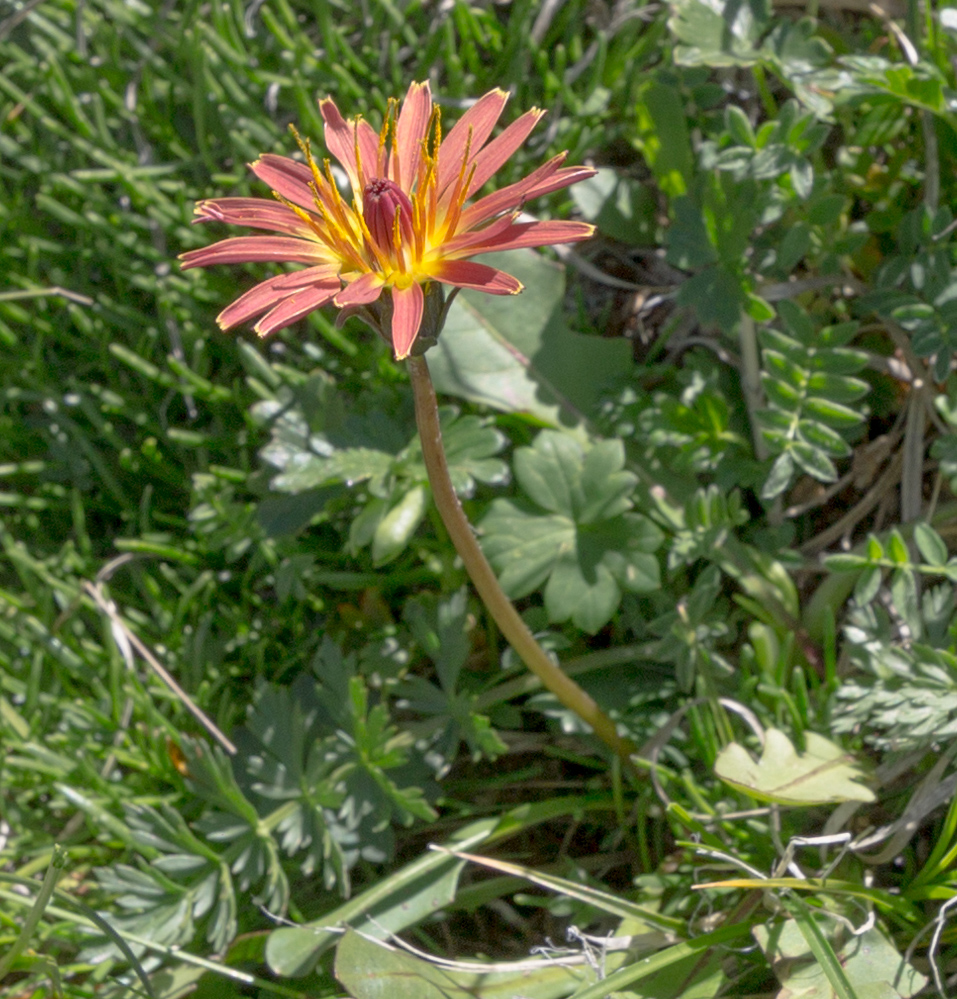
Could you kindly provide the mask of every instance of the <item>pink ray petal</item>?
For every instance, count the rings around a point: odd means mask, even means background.
[[[197,203],[195,213],[198,217],[194,222],[214,221],[282,232],[298,236],[309,236],[312,231],[309,225],[287,206],[274,201],[257,198],[223,198],[212,200],[204,200]]]
[[[551,177],[540,179],[526,194],[526,199],[530,200],[563,188],[594,176],[598,172],[593,168],[582,166],[576,166],[557,170]]]
[[[312,172],[308,166],[286,157],[273,154],[264,154],[249,166],[254,174],[272,189],[293,203],[307,209],[313,209],[315,205],[314,195],[309,185],[313,182]]]
[[[385,175],[385,149],[379,150],[379,139],[378,135],[369,123],[362,119],[356,124],[361,161],[360,181],[363,187],[373,179]]]
[[[502,234],[515,226],[518,213],[509,213],[495,220],[482,229],[463,232],[459,235],[443,241],[440,252],[443,258],[467,255],[470,247],[480,245],[490,240],[494,240]]]
[[[295,262],[311,264],[330,263],[330,253],[317,243],[289,237],[252,236],[228,238],[206,247],[184,253],[180,257],[182,269],[200,266],[254,262]]]
[[[312,286],[323,288],[332,296],[341,286],[335,265],[321,265],[290,273],[280,274],[258,284],[242,295],[221,312],[217,319],[218,324],[225,331],[269,310],[298,290]]]
[[[335,294],[335,289],[320,285],[291,293],[274,308],[265,315],[253,328],[260,336],[265,336],[277,330],[290,325],[329,302]]]
[[[347,284],[335,297],[335,305],[340,308],[363,305],[376,301],[380,296],[384,281],[378,273],[370,272],[364,274]]]
[[[567,154],[561,153],[541,166],[521,180],[483,197],[462,211],[458,227],[459,232],[471,229],[477,225],[502,213],[521,207],[528,198],[528,192],[538,185],[546,182],[556,174]]]
[[[392,341],[396,360],[402,360],[408,356],[420,329],[424,308],[424,296],[421,286],[414,281],[407,289],[393,287],[391,291],[393,305],[392,328]]]
[[[591,238],[596,228],[588,223],[557,221],[545,221],[512,225],[497,232],[493,232],[494,225],[488,228],[453,241],[443,247],[443,256],[447,259],[474,256],[489,252],[553,245],[580,241]]]
[[[318,102],[325,125],[324,134],[326,147],[344,168],[349,178],[353,193],[360,194],[368,181],[378,174],[378,139],[373,129],[365,122],[344,119],[331,97]],[[356,158],[357,142],[362,163],[361,175]]]
[[[438,191],[441,196],[445,188],[457,178],[462,165],[462,161],[471,129],[470,162],[487,140],[499,118],[509,97],[506,91],[496,89],[483,96],[462,116],[442,142],[438,157]]]
[[[431,269],[434,278],[444,283],[459,287],[473,289],[496,295],[517,294],[524,290],[522,283],[507,273],[489,266],[468,261],[443,260]]]
[[[399,177],[392,177],[407,193],[417,176],[421,157],[421,146],[427,136],[432,110],[432,101],[429,82],[420,83],[412,82],[402,104],[396,124],[396,142],[398,154]]]
[[[533,109],[512,123],[498,136],[486,145],[474,158],[475,174],[469,186],[466,197],[479,190],[508,160],[520,147],[533,129],[546,112],[538,109]]]

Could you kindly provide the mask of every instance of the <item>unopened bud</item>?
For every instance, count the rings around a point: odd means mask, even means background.
[[[387,179],[378,178],[371,181],[363,190],[363,218],[375,242],[381,250],[391,252],[394,248],[394,234],[397,214],[402,243],[410,245],[413,241],[413,229],[412,222],[413,208],[409,197],[396,183]]]

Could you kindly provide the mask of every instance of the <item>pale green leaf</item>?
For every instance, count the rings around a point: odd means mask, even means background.
[[[524,283],[525,291],[519,296],[495,296],[472,291],[463,292],[455,299],[437,345],[426,356],[437,392],[453,395],[506,412],[525,413],[551,426],[583,427],[596,405],[605,384],[627,372],[633,361],[629,342],[582,335],[569,331],[564,318],[564,270],[531,250],[502,254],[487,254],[482,261],[510,272]]]
[[[802,158],[794,160],[789,172],[792,184],[797,195],[802,201],[807,200],[811,193],[813,188],[814,173],[812,164],[808,160]]]
[[[945,566],[948,559],[948,552],[946,544],[938,533],[929,525],[925,523],[918,523],[914,529],[914,539],[921,554],[928,564],[935,567]]]
[[[595,224],[602,233],[629,245],[654,245],[658,224],[656,216],[658,209],[652,185],[624,175],[619,171],[610,167],[599,167],[595,176],[575,184],[570,192],[577,209],[585,220]]]
[[[680,44],[675,51],[675,61],[687,65],[705,65],[713,67],[748,66],[761,59],[757,47],[770,17],[770,9],[766,0],[753,0],[749,3],[714,2],[706,3],[701,0],[674,0],[669,26]]]
[[[851,988],[860,996],[869,999],[909,999],[922,989],[928,980],[907,962],[879,929],[872,929],[846,941],[834,951]],[[811,947],[792,918],[771,926],[760,924],[753,928],[754,936],[770,962],[783,988],[789,995],[812,999],[835,999],[836,994],[823,967],[813,953]]]
[[[877,566],[871,566],[863,571],[854,587],[854,599],[859,606],[865,606],[875,598],[880,588],[883,576],[881,568]]]
[[[486,970],[477,966],[479,962],[452,962],[432,963],[407,952],[348,930],[337,948],[335,968],[336,977],[355,999],[514,999],[518,994],[531,999],[559,999],[579,986],[595,981],[595,974],[584,960],[578,966],[560,965],[546,959],[525,961],[501,971],[495,963],[488,963]]]
[[[375,882],[372,886],[313,924],[275,929],[269,936],[266,947],[266,959],[274,974],[295,977],[309,974],[320,956],[341,939],[337,928],[340,924],[351,925],[371,936],[387,936],[412,926],[454,899],[459,875],[465,863],[448,853],[428,852],[397,871]],[[486,840],[496,827],[497,820],[487,819],[466,825],[445,843],[449,847],[473,847]]]
[[[794,460],[789,451],[785,451],[775,459],[770,472],[761,490],[761,497],[765,500],[773,500],[788,488],[794,473]]]
[[[500,582],[507,595],[514,599],[526,596],[545,582],[554,565],[565,553],[575,549],[576,533],[574,522],[563,516],[536,516],[519,508],[511,500],[495,500],[482,523],[482,548],[498,574]]]
[[[727,129],[736,142],[742,145],[753,147],[755,143],[755,134],[749,118],[741,108],[734,104],[729,104],[725,109],[725,121]]]
[[[790,450],[797,465],[814,478],[824,482],[836,481],[838,477],[836,469],[828,456],[821,448],[802,441],[793,441],[790,445]]]
[[[284,457],[283,472],[272,480],[273,487],[280,491],[295,493],[312,489],[330,482],[342,482],[349,485],[370,479],[380,478],[387,474],[394,459],[393,455],[367,448],[351,448],[340,451],[330,450],[325,456],[305,450],[293,450],[287,446],[285,455],[280,454],[279,446],[274,444],[263,450],[264,457],[275,465]]]
[[[744,747],[737,743],[731,743],[722,750],[715,764],[715,772],[721,779],[755,799],[799,806],[851,801],[870,802],[875,800],[873,793],[858,782],[864,775],[859,766],[840,747],[821,736],[810,732],[805,734],[807,751],[799,755],[788,737],[778,729],[768,729],[760,760],[756,761]]]
[[[661,545],[662,534],[650,520],[629,510],[636,477],[624,469],[624,448],[620,440],[598,441],[586,448],[568,434],[545,430],[538,435],[532,447],[519,448],[514,459],[516,479],[526,494],[547,513],[539,513],[506,499],[495,500],[481,524],[483,548],[508,596],[519,598],[544,585],[545,606],[551,621],[568,621],[593,634],[611,619],[621,600],[622,591],[649,592],[659,587],[659,566],[652,554]]]
[[[420,485],[412,487],[393,508],[380,520],[373,535],[372,544],[373,561],[378,567],[395,558],[406,546],[425,515],[427,508],[429,493],[426,487]]]
[[[837,403],[831,398],[816,397],[810,396],[804,400],[804,412],[810,416],[835,426],[855,426],[861,423],[863,419],[863,413],[859,410]]]

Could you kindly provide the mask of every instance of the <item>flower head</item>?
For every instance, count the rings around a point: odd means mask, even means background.
[[[399,360],[410,354],[438,284],[502,295],[521,292],[522,284],[509,274],[469,258],[493,251],[579,241],[592,235],[592,225],[564,221],[518,222],[522,207],[529,199],[561,189],[594,173],[589,167],[563,167],[565,153],[554,157],[520,181],[491,194],[474,197],[523,142],[545,112],[529,110],[493,139],[489,138],[509,96],[497,89],[480,98],[443,138],[440,115],[426,83],[412,83],[399,110],[394,100],[378,134],[364,118],[344,119],[332,99],[320,100],[326,147],[344,168],[351,189],[348,199],[338,188],[328,158],[319,167],[307,142],[297,138],[306,163],[267,153],[250,166],[255,175],[272,188],[275,199],[225,198],[198,202],[195,221],[220,221],[282,234],[234,237],[182,255],[183,268],[234,263],[271,261],[304,264],[304,268],[266,279],[229,305],[217,318],[224,330],[258,316],[254,329],[263,336],[289,325],[328,302],[342,309],[366,309],[365,315],[379,316]]]

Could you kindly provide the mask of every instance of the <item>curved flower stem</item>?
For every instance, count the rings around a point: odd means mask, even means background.
[[[559,701],[593,728],[595,733],[621,760],[631,767],[631,755],[638,749],[631,741],[619,735],[613,722],[587,693],[554,662],[536,640],[503,591],[494,572],[483,554],[451,483],[441,435],[437,402],[427,363],[422,355],[407,358],[414,396],[416,420],[424,459],[436,505],[455,547],[480,597],[502,633],[527,666]]]

